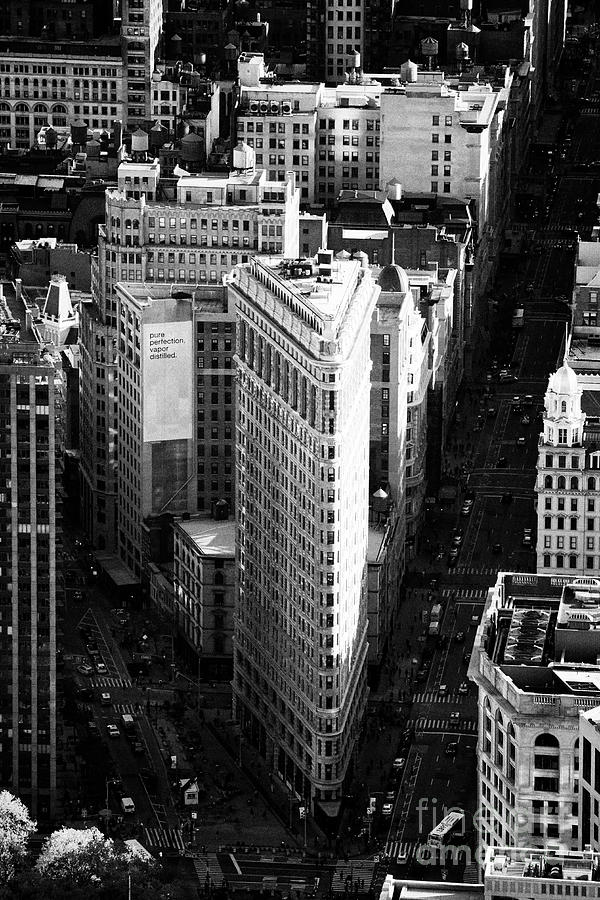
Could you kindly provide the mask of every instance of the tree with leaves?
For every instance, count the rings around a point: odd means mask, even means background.
[[[23,803],[6,790],[0,792],[0,882],[5,883],[14,877],[16,869],[27,853],[27,843],[30,836],[36,829],[36,824],[31,818],[27,809]]]
[[[117,851],[113,840],[106,837],[95,827],[82,830],[64,827],[52,833],[45,843],[36,865],[37,871],[46,879],[67,881],[73,885],[90,883],[112,874],[121,866],[121,854]]]
[[[29,888],[29,896],[45,898],[72,898],[76,900],[89,900],[94,897],[116,900],[128,897],[128,881],[130,876],[132,887],[132,896],[152,900],[167,896],[169,889],[161,884],[162,870],[155,859],[126,848],[122,849],[112,839],[105,837],[96,827],[80,830],[65,827],[52,833],[46,842],[38,859]]]

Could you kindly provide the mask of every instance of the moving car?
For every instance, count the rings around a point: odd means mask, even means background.
[[[387,802],[383,804],[382,810],[382,814],[385,818],[391,816],[393,809],[393,804],[388,802]]]
[[[395,758],[393,764],[393,769],[397,771],[401,770],[405,767],[406,759],[404,758]]]
[[[112,702],[111,696],[109,692],[102,692],[101,695],[100,699],[102,707],[103,706],[109,706],[113,703]]]
[[[135,811],[135,805],[133,799],[130,797],[122,797],[120,803],[123,813],[128,814],[133,814]]]
[[[465,638],[465,635],[463,631],[460,631],[455,634],[454,639],[456,643],[463,643]]]
[[[468,694],[468,682],[464,681],[459,685],[458,691],[459,695],[464,695]]]
[[[495,554],[501,554],[502,552],[502,545],[499,543],[494,543],[492,546],[492,552]]]
[[[445,751],[445,755],[450,756],[455,756],[458,751],[458,742],[451,742],[446,745]]]
[[[100,661],[96,662],[95,665],[96,671],[98,674],[105,675],[109,672],[104,662],[100,660]]]
[[[521,436],[517,438],[516,442],[517,446],[521,447],[526,445],[526,438],[522,436]]]
[[[505,468],[507,465],[507,458],[504,456],[500,456],[497,461],[497,465],[496,463],[497,468]]]
[[[529,425],[531,420],[529,415],[523,415],[520,421],[522,425]]]
[[[499,381],[502,383],[510,382],[518,380],[516,376],[512,373],[506,369],[504,369],[499,372]]]
[[[108,735],[111,738],[120,738],[120,733],[118,727],[114,724],[109,724],[106,726]]]
[[[462,544],[463,536],[462,530],[456,529],[453,534],[452,541],[453,546],[458,547]]]
[[[463,502],[461,509],[461,516],[465,517],[469,515],[472,509],[473,501],[468,499]]]

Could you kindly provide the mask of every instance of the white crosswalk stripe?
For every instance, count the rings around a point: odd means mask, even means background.
[[[223,880],[223,873],[216,854],[210,853],[198,853],[193,855],[193,862],[196,873],[200,882],[204,884],[207,880],[211,881],[213,885],[220,887]]]
[[[143,838],[142,842],[148,846],[157,849],[174,849],[183,851],[186,849],[181,830],[174,828],[144,827],[143,832]]]
[[[142,714],[143,710],[142,705],[135,703],[117,703],[113,705],[116,712],[122,714],[137,715]]]
[[[453,597],[456,602],[479,601],[484,600],[487,595],[487,588],[459,588],[455,589],[451,588],[443,588],[441,593],[443,598],[451,598]]]
[[[355,859],[350,861],[344,862],[338,861],[332,880],[332,891],[338,893],[342,893],[349,889],[352,884],[364,882],[364,889],[361,884],[361,893],[366,893],[370,891],[371,886],[375,869],[375,862],[371,859],[362,860],[360,859]]]
[[[464,695],[461,695],[456,692],[441,696],[436,690],[432,690],[416,693],[413,697],[413,703],[435,703],[456,704],[464,701]]]
[[[489,567],[465,566],[459,565],[454,568],[453,573],[457,575],[491,575],[496,576],[498,571],[498,567]]]
[[[93,687],[131,687],[132,683],[130,678],[119,676],[98,676],[90,680]]]
[[[387,841],[385,848],[385,856],[394,861],[400,860],[410,862],[414,856],[419,844],[417,841],[396,841]]]
[[[408,727],[414,727],[416,732],[443,732],[474,733],[477,731],[477,723],[471,719],[464,719],[460,718],[456,720],[420,717],[416,719],[409,719],[407,723]]]

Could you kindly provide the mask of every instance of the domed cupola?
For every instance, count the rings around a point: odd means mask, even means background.
[[[382,291],[387,292],[392,292],[407,293],[410,289],[409,279],[405,270],[396,264],[390,264],[383,267],[378,278],[378,283]]]
[[[581,443],[586,414],[581,411],[581,399],[583,391],[579,385],[576,372],[569,366],[566,351],[563,364],[557,371],[550,376],[544,402],[544,443],[553,446],[572,446]]]

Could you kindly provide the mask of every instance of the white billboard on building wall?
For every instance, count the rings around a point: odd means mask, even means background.
[[[189,439],[193,438],[193,374],[192,370],[193,348],[192,322],[172,322],[143,325],[143,441],[150,442]]]

